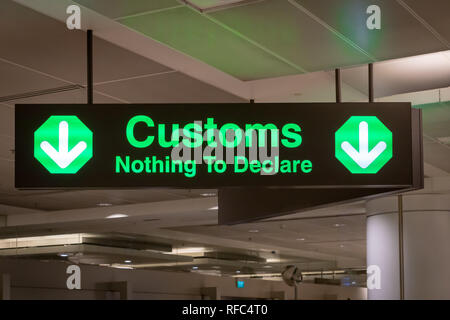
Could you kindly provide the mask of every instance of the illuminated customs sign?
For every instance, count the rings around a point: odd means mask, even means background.
[[[338,104],[317,103],[313,104],[201,104],[115,105],[16,105],[16,167],[15,176],[17,188],[55,188],[88,187],[95,188],[146,187],[219,188],[234,187],[341,188],[360,186],[365,187],[404,187],[413,185],[415,161],[411,105],[406,103],[344,103]]]

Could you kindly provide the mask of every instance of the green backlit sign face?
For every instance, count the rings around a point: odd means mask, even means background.
[[[85,126],[76,116],[51,116],[34,132],[34,156],[51,174],[75,174],[92,158],[93,152],[93,135],[90,129]]]
[[[352,174],[375,174],[392,158],[393,152],[393,141],[392,132],[375,116],[352,116],[335,132],[335,156]]]
[[[389,188],[412,185],[413,168],[421,159],[413,161],[415,155],[420,155],[420,137],[412,139],[412,109],[409,103],[263,103],[259,104],[241,103],[224,104],[141,104],[113,105],[109,104],[89,105],[16,105],[15,112],[16,129],[15,148],[15,179],[17,188],[118,188],[163,187],[212,189],[242,187],[260,188],[265,187],[306,189],[311,188]],[[303,199],[310,199],[306,192]]]

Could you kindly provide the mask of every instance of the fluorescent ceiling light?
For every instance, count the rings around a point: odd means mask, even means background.
[[[344,270],[325,270],[323,271],[302,271],[302,275],[305,276],[323,275],[341,274],[343,274],[347,272]]]
[[[82,239],[85,234],[64,234],[60,235],[51,235],[45,236],[27,237],[23,237],[3,239],[0,240],[0,249],[19,248],[29,247],[48,246],[67,245],[78,244],[82,244]]]
[[[129,216],[125,214],[120,214],[121,213],[117,214],[112,214],[106,217],[108,219],[110,219],[125,218]]]
[[[216,193],[201,193],[201,196],[208,197],[216,196]]]
[[[208,209],[209,210],[218,210],[218,206],[215,206]]]
[[[251,3],[263,1],[264,0],[183,0],[186,4],[201,12],[213,11],[217,10],[226,9]]]
[[[111,265],[111,267],[119,269],[134,269],[134,268],[130,266],[116,265]]]
[[[204,253],[206,250],[206,248],[202,247],[183,247],[181,248],[173,248],[171,254],[181,254],[198,253]]]

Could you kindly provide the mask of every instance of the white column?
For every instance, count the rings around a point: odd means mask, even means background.
[[[405,299],[450,299],[450,194],[408,194],[403,196],[403,231],[404,253],[404,287]],[[398,197],[387,197],[368,201],[366,205],[367,213],[367,265],[377,265],[381,271],[381,288],[368,290],[368,299],[400,299],[398,216]]]

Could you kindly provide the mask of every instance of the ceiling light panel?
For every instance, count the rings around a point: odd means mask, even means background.
[[[64,234],[62,235],[52,235],[46,236],[28,237],[24,237],[4,239],[0,240],[0,249],[17,248],[33,247],[46,246],[67,245],[80,244],[82,243],[83,234]]]

